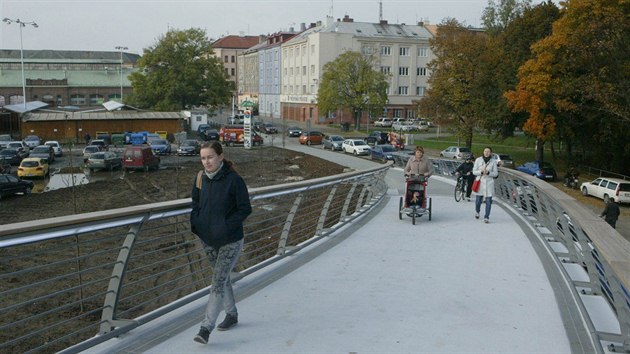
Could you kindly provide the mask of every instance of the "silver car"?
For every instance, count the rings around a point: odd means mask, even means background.
[[[341,151],[342,149],[342,144],[345,139],[341,136],[337,135],[329,135],[331,136],[326,136],[324,140],[323,141],[323,148],[326,149],[330,149],[334,151]]]
[[[440,157],[457,159],[461,160],[467,157],[471,154],[471,150],[470,149],[466,147],[451,146],[441,151],[440,156]]]
[[[87,166],[91,171],[105,169],[110,171],[117,168],[122,168],[122,159],[116,153],[108,151],[104,151],[92,153],[89,157],[87,162]]]

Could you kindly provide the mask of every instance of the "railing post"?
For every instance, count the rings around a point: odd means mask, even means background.
[[[342,222],[346,217],[348,213],[348,210],[350,205],[351,199],[353,195],[357,185],[357,182],[354,182],[348,192],[340,217],[339,221]]]
[[[329,193],[329,194],[320,214],[316,230],[316,235],[321,235],[322,231],[324,228],[325,220],[331,204],[333,200],[338,186],[334,185]]]
[[[114,328],[118,326],[134,322],[129,320],[118,320],[115,318],[120,292],[128,262],[131,256],[134,245],[140,230],[146,218],[146,215],[138,224],[132,225],[126,236],[113,269],[109,284],[105,298],[102,314],[99,334],[104,334],[109,332]]]
[[[289,233],[295,216],[303,198],[303,195],[300,193],[296,198],[288,215],[283,227],[283,230],[281,234],[278,246],[277,255],[283,255],[286,251],[286,246],[288,238]]]

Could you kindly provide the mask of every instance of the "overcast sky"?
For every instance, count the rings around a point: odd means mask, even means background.
[[[154,44],[169,28],[186,29],[193,27],[205,29],[210,38],[217,39],[222,36],[243,34],[252,35],[267,34],[295,27],[298,31],[301,23],[323,22],[330,13],[335,20],[347,14],[357,22],[379,22],[379,1],[337,0],[97,0],[0,0],[0,18],[19,19],[26,22],[35,21],[39,28],[23,27],[23,49],[90,50],[111,51],[117,46],[129,47],[128,52],[142,54],[142,50]],[[481,26],[480,17],[489,0],[382,0],[383,18],[391,23],[403,23],[412,24],[422,20],[434,24],[440,23],[445,17],[452,17],[473,26]],[[0,23],[0,49],[20,49],[19,27],[15,24]],[[534,4],[543,0],[533,0]]]

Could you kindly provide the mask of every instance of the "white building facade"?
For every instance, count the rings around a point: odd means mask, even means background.
[[[354,51],[377,55],[379,68],[374,68],[390,74],[387,108],[382,115],[394,118],[415,118],[414,101],[419,100],[425,93],[429,76],[427,65],[432,59],[433,55],[429,47],[429,40],[434,36],[421,23],[417,25],[389,24],[385,20],[378,23],[367,23],[355,22],[347,16],[341,20],[333,21],[329,18],[326,24],[318,24],[297,35],[282,45],[281,78],[281,90],[280,101],[283,117],[291,120],[302,121],[322,122],[332,118],[341,121],[349,121],[353,118],[349,112],[318,112],[316,104],[318,87],[324,65],[333,60],[346,51]],[[362,119],[368,120],[367,111]]]

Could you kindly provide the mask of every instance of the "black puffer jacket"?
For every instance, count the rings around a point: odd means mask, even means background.
[[[194,181],[192,192],[192,210],[190,219],[191,229],[204,243],[214,248],[219,248],[227,244],[235,242],[244,237],[243,222],[252,211],[247,187],[243,179],[231,167],[224,163],[222,167],[214,177],[210,179],[202,173],[202,187],[199,191]]]

